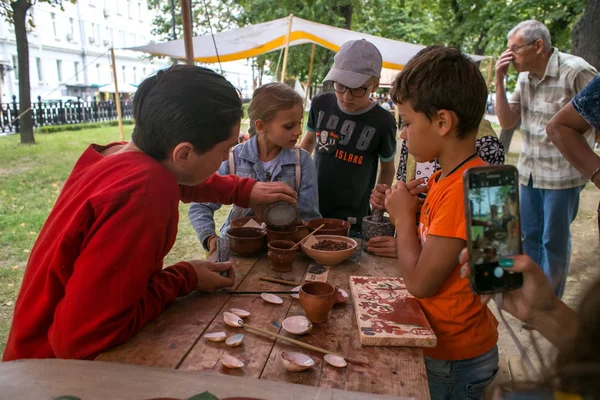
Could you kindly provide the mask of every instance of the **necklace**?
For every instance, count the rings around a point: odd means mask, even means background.
[[[447,177],[451,175],[451,174],[455,172],[461,167],[469,161],[474,158],[479,154],[476,152],[464,160],[451,171],[445,176]]]

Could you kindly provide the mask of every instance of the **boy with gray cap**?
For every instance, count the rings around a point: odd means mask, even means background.
[[[369,95],[377,89],[382,67],[382,56],[378,49],[371,43],[365,40],[355,40],[344,43],[334,58],[334,65],[323,81],[332,81],[335,93],[323,93],[313,98],[307,124],[307,132],[300,146],[311,154],[316,145],[315,161],[318,177],[320,213],[326,218],[336,218],[348,221],[352,224],[355,233],[361,229],[363,217],[370,213],[369,199],[376,182],[391,185],[395,174],[394,159],[396,151],[396,124],[392,115],[369,99]],[[378,162],[381,166],[378,179],[377,177]]]

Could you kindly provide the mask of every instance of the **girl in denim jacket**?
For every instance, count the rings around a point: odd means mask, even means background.
[[[237,145],[232,149],[228,160],[223,162],[218,172],[221,176],[233,173],[241,177],[249,177],[262,181],[283,181],[295,189],[298,193],[299,218],[306,220],[321,218],[319,211],[316,168],[308,152],[295,146],[302,132],[303,105],[301,96],[290,87],[280,83],[270,83],[260,87],[255,91],[248,110],[250,122],[249,133],[251,137],[247,142]],[[214,214],[222,205],[214,203],[192,203],[189,210],[189,218],[203,247],[211,254],[216,250],[216,241],[217,237],[214,219]],[[234,205],[220,231],[223,236],[229,229],[231,220],[253,214],[252,210],[238,207]]]

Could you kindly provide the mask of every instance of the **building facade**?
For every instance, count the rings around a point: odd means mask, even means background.
[[[153,14],[148,8],[146,0],[79,0],[74,4],[63,1],[63,9],[39,2],[30,10],[34,26],[28,33],[32,101],[37,101],[38,95],[44,100],[67,99],[71,97],[80,97],[87,102],[97,95],[101,86],[113,83],[109,48],[114,47],[118,83],[135,86],[155,71],[168,65],[167,60],[151,60],[144,54],[121,49],[150,43]],[[4,67],[0,84],[0,101],[4,103],[11,102],[13,94],[18,97],[17,51],[13,24],[0,20],[0,63]]]

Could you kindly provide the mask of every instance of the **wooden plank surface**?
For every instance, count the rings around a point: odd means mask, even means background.
[[[223,322],[222,313],[219,313],[208,328],[206,332],[224,331],[228,334],[239,333],[244,334],[244,340],[241,346],[233,348],[228,346],[224,343],[213,343],[201,338],[197,345],[191,350],[179,368],[183,370],[210,372],[238,376],[250,377],[258,379],[272,350],[274,339],[245,329],[226,326]],[[287,295],[280,296],[285,302],[281,305],[277,305],[266,302],[258,295],[246,295],[242,296],[230,296],[221,311],[227,311],[232,308],[241,308],[246,309],[252,314],[245,321],[250,324],[276,333],[280,332],[280,325],[288,311],[293,298]],[[272,271],[270,263],[266,257],[261,258],[248,274],[246,278],[239,286],[237,290],[242,291],[257,291],[290,290],[290,286],[259,280],[260,277],[277,277],[290,281],[301,281],[305,273],[309,261],[299,254],[291,271],[284,274]],[[238,358],[245,363],[245,367],[240,369],[230,369],[221,365],[220,360],[225,353]]]
[[[136,335],[124,344],[113,348],[99,355],[96,359],[102,361],[110,361],[142,365],[176,368],[226,302],[230,296],[224,293],[214,294],[201,294],[195,292],[185,297],[180,299],[168,306],[158,318],[147,325]],[[258,259],[237,257],[231,259],[236,273],[236,282],[234,288],[239,286]]]
[[[363,346],[394,346],[425,347],[436,347],[437,339],[418,301],[406,289],[403,279],[399,277],[378,277],[350,276],[350,287],[353,299],[360,340]]]
[[[260,380],[151,367],[94,361],[49,359],[43,360],[29,360],[0,363],[0,379],[1,397],[14,400],[49,399],[67,395],[75,396],[87,400],[103,400],[107,399],[136,400],[155,398],[166,398],[185,399],[197,394],[207,391],[221,399],[241,396],[267,400],[312,400],[317,399],[340,400],[389,400],[398,398],[389,396],[375,396],[371,394],[358,393]]]

